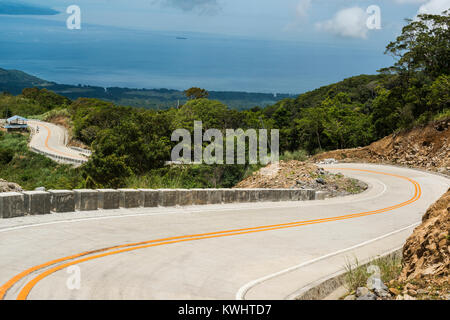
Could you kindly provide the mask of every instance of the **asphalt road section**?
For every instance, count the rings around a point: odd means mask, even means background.
[[[323,166],[335,173],[339,172],[367,182],[370,188],[361,194],[318,201],[215,205],[199,207],[155,208],[86,212],[6,219],[0,222],[0,297],[9,299],[291,299],[302,288],[343,269],[347,261],[357,258],[361,260],[401,247],[429,206],[445,193],[450,185],[450,179],[418,170],[370,164],[338,164]]]
[[[31,148],[41,152],[54,159],[57,158],[60,162],[71,163],[86,162],[88,159],[79,152],[66,146],[67,133],[65,129],[56,125],[50,123],[38,121],[28,120],[28,124],[33,130],[32,138],[29,144]]]

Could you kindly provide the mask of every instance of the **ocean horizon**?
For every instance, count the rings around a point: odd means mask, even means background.
[[[7,69],[17,69],[49,81],[74,85],[92,85],[105,87],[152,88],[162,88],[182,90],[195,86],[214,91],[245,91],[249,92],[298,94],[360,74],[375,74],[378,69],[389,65],[392,59],[371,48],[356,48],[343,45],[324,44],[289,41],[278,41],[186,32],[147,31],[84,25],[81,30],[73,31],[65,29],[59,21],[31,18],[2,16],[0,23],[0,67]]]

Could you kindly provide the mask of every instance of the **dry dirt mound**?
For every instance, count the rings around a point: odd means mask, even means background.
[[[313,164],[309,163],[292,160],[293,161],[280,161],[279,164],[271,164],[255,173],[251,176],[238,183],[235,188],[287,188],[312,189],[329,192],[330,196],[338,196],[358,193],[363,190],[367,189],[367,185],[357,180],[344,177],[342,174],[333,174]]]
[[[450,189],[440,200],[430,207],[424,216],[422,224],[416,228],[414,232],[407,241],[403,249],[403,269],[399,281],[405,281],[415,279],[425,279],[431,277],[433,281],[441,283],[445,282],[449,283],[450,256],[449,252],[450,206]]]
[[[6,181],[2,179],[0,179],[0,192],[16,192],[23,191],[21,187],[18,184]]]
[[[450,174],[450,119],[446,119],[428,125],[424,127],[418,127],[409,131],[391,135],[366,147],[360,148],[332,151],[317,155],[312,158],[313,162],[331,158],[346,162],[391,163],[426,169],[440,172]]]

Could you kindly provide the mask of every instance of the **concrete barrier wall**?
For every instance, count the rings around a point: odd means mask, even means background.
[[[88,160],[80,159],[75,159],[57,155],[55,154],[44,151],[41,150],[30,146],[30,148],[33,152],[41,154],[46,156],[57,162],[64,163],[66,163],[80,165],[85,163],[89,161]]]
[[[288,189],[161,189],[157,190],[153,189],[101,189],[95,190],[81,189],[79,190],[63,190],[31,191],[0,193],[0,218],[10,218],[28,215],[37,215],[48,214],[52,212],[70,212],[94,210],[101,209],[105,210],[112,209],[146,207],[144,208],[216,204],[263,202],[320,200],[325,198],[326,194],[320,193],[316,194],[316,190]]]

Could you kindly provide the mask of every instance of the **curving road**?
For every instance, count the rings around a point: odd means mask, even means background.
[[[65,129],[56,125],[50,123],[34,120],[28,120],[28,125],[32,128],[33,134],[29,145],[32,150],[36,152],[41,153],[59,162],[74,164],[81,164],[87,161],[87,157],[80,152],[72,149],[66,146],[66,141],[67,133]]]
[[[388,166],[361,164],[324,165],[329,171],[340,172],[368,183],[370,188],[362,194],[320,201],[221,205],[178,208],[163,208],[85,212],[10,219],[0,221],[0,297],[7,299],[285,299],[294,297],[299,290],[342,269],[347,260],[357,258],[361,261],[400,247],[418,223],[426,209],[450,187],[450,179],[420,171]],[[80,289],[75,288],[74,279],[79,279]]]

